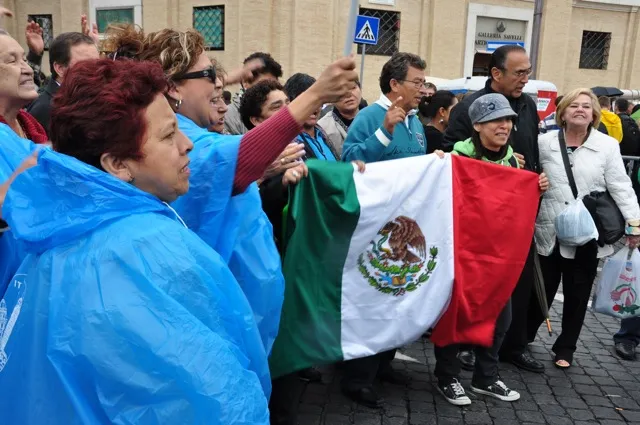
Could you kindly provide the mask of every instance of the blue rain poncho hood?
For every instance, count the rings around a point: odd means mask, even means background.
[[[26,139],[20,138],[10,127],[5,124],[0,124],[0,140],[2,140],[0,151],[0,183],[5,182],[11,175],[30,154],[33,150],[38,148],[36,144]],[[3,234],[0,238],[0,298],[3,296],[9,282],[17,270],[25,256],[24,248],[15,238],[13,232],[9,231]]]
[[[192,230],[223,257],[243,290],[252,308],[266,352],[270,352],[278,330],[284,296],[284,279],[281,268],[281,260],[275,244],[272,226],[263,210],[257,183],[251,184],[244,193],[232,196],[238,154],[242,136],[224,135],[211,132],[198,126],[192,120],[177,114],[179,128],[195,144],[190,156],[191,179],[189,192],[172,204]]]
[[[155,197],[71,157],[46,150],[40,154],[38,165],[19,176],[11,187],[3,210],[8,221],[29,252],[0,303],[0,404],[2,423],[63,425],[86,424],[268,424],[269,373],[266,356],[249,303],[222,258],[182,223],[174,211]]]

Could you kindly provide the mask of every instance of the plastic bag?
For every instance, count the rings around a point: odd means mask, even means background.
[[[640,290],[640,285],[638,282],[638,276],[640,276],[640,252],[635,248],[631,254],[629,247],[625,247],[616,254],[605,261],[601,275],[594,297],[593,308],[597,312],[620,318],[627,318],[636,316],[640,316],[640,305],[638,302],[637,295]]]
[[[594,239],[598,239],[599,235],[594,221],[591,215],[585,206],[582,200],[577,200],[556,217],[555,223],[555,227],[558,240],[562,245],[573,246],[581,246]]]

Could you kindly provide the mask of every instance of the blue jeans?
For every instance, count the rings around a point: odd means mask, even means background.
[[[640,342],[640,317],[634,317],[630,318],[621,320],[621,327],[619,331],[614,335],[614,343],[626,342],[630,342],[637,346]]]

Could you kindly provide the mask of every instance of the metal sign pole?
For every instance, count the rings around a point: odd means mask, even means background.
[[[352,46],[356,28],[356,23],[358,14],[359,0],[351,0],[351,5],[349,15],[349,19],[347,25],[347,32],[343,52],[343,56],[345,57],[350,55],[352,51]]]
[[[362,44],[361,64],[360,67],[360,85],[362,91],[363,84],[364,70],[365,56],[366,48],[366,44]]]

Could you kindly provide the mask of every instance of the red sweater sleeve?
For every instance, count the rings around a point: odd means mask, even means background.
[[[242,137],[239,148],[238,158],[234,180],[234,194],[243,193],[249,185],[262,177],[267,168],[299,133],[301,129],[287,108],[284,108],[260,125],[251,130]]]

